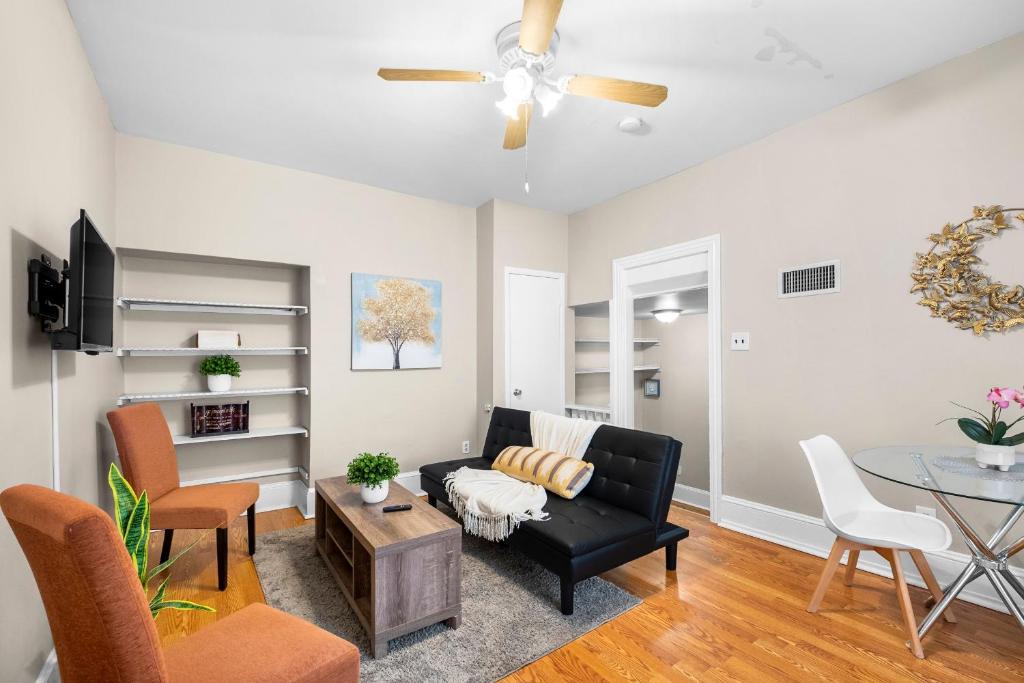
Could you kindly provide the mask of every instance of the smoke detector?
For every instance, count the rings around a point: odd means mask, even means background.
[[[618,122],[618,127],[621,132],[629,134],[642,134],[648,126],[643,119],[633,116],[626,116]]]

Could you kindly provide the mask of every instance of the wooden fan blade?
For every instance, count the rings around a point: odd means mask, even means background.
[[[566,88],[570,94],[634,104],[651,107],[655,107],[662,103],[667,97],[668,91],[666,86],[587,75],[577,75],[568,81]]]
[[[521,103],[518,109],[518,120],[509,119],[507,123],[506,128],[503,147],[509,150],[517,149],[522,147],[526,144],[528,127],[532,113],[533,106],[532,103]]]
[[[484,82],[484,76],[481,72],[473,71],[445,70],[417,69],[402,69],[380,68],[377,75],[387,81],[419,81]]]
[[[547,51],[564,0],[524,0],[523,10],[519,38],[519,45],[522,49],[535,55],[542,55]]]

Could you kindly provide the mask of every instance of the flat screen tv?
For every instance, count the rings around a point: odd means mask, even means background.
[[[71,227],[70,262],[66,275],[68,280],[65,328],[50,335],[53,349],[83,351],[89,354],[113,351],[113,320],[115,255],[92,222],[86,211],[82,208],[78,221]]]

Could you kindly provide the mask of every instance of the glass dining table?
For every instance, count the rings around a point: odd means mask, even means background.
[[[1008,560],[1024,549],[1024,537],[1008,543],[1004,540],[1018,520],[1024,515],[1024,457],[1017,455],[1017,463],[1006,472],[981,468],[975,463],[973,447],[895,446],[868,449],[855,454],[852,461],[862,471],[892,482],[928,491],[951,517],[971,552],[971,560],[955,580],[945,587],[943,599],[937,602],[919,627],[919,637],[923,637],[957,596],[972,582],[984,576],[991,582],[997,594],[1020,625],[1024,629],[1024,609],[1015,601],[1014,592],[1024,599],[1024,586],[1010,568]],[[992,536],[986,541],[957,509],[954,500],[968,498],[1008,506],[1009,511]]]

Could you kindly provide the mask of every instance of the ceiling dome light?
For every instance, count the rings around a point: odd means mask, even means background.
[[[669,324],[675,321],[679,317],[682,312],[681,309],[658,309],[651,312],[657,320],[662,323]]]
[[[504,76],[503,85],[504,92],[508,97],[520,102],[528,100],[532,95],[536,82],[532,73],[525,67],[519,66],[509,70]]]

